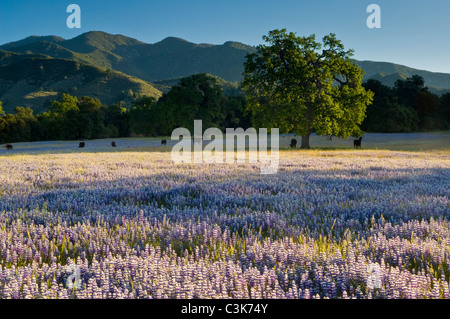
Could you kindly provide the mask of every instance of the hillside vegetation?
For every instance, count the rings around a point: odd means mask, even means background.
[[[2,66],[0,66],[0,96],[5,112],[11,113],[16,106],[30,107],[37,113],[44,111],[50,106],[50,101],[60,93],[70,93],[78,97],[87,96],[98,98],[103,104],[111,104],[122,100],[129,105],[135,96],[144,95],[158,98],[163,94],[149,83],[137,78],[115,71],[102,69],[76,61],[67,59],[58,59],[40,56],[3,53],[1,55]]]
[[[197,44],[175,37],[169,37],[157,43],[149,44],[140,41],[123,35],[114,35],[98,31],[91,31],[69,40],[66,40],[56,36],[29,37],[25,39],[0,46],[0,50],[12,51],[19,53],[27,53],[44,54],[56,58],[65,58],[93,65],[97,67],[117,70],[150,82],[161,81],[180,78],[200,73],[207,73],[215,75],[232,82],[238,82],[242,79],[243,65],[246,54],[255,52],[255,47],[238,42],[228,41],[221,45],[205,44]],[[362,61],[354,61],[366,72],[363,80],[375,79],[390,87],[399,79],[404,80],[414,75],[418,75],[424,78],[426,84],[433,93],[442,94],[450,91],[450,74],[430,72],[388,62]]]
[[[57,37],[32,37],[13,43],[0,46],[0,49],[21,53],[38,53],[48,55],[55,58],[66,58],[104,68],[109,68],[150,81],[164,80],[188,76],[199,73],[210,73],[229,81],[240,81],[245,56],[247,52],[252,52],[254,48],[245,44],[234,42],[227,42],[222,45],[195,44],[179,38],[169,37],[155,44],[146,44],[137,40],[121,35],[113,35],[103,32],[94,31],[86,33],[69,40],[63,40]]]

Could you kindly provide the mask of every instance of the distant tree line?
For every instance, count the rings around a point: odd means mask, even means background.
[[[247,113],[246,97],[241,93],[231,96],[225,96],[217,79],[205,74],[197,74],[183,79],[157,101],[153,97],[142,96],[137,98],[128,110],[122,102],[107,106],[102,104],[98,99],[89,97],[78,98],[64,93],[59,100],[52,101],[51,106],[46,112],[34,116],[32,108],[16,107],[13,114],[5,114],[0,101],[0,144],[28,141],[53,140],[70,140],[112,138],[136,136],[169,136],[176,127],[185,127],[192,131],[194,119],[203,119],[203,127],[216,127],[222,130],[240,127],[245,129],[252,126],[251,115]],[[367,108],[367,115],[361,126],[362,130],[369,132],[408,132],[450,129],[450,92],[439,97],[431,92],[424,85],[424,80],[419,76],[414,76],[405,80],[398,80],[393,89],[376,80],[370,80],[364,83],[365,88],[375,93],[372,105]]]
[[[245,111],[245,97],[241,94],[230,96],[225,96],[221,87],[214,77],[204,74],[198,74],[183,79],[157,101],[153,97],[143,96],[136,98],[129,109],[125,108],[123,102],[107,106],[102,104],[98,99],[89,97],[79,98],[63,93],[60,99],[51,102],[51,107],[45,112],[34,116],[32,108],[16,107],[13,114],[5,114],[0,104],[0,144],[16,142],[48,140],[70,140],[112,138],[136,136],[169,136],[176,127],[185,127],[193,131],[193,124],[195,119],[203,119],[203,127],[216,127],[224,130],[229,127],[235,128],[240,127],[247,128],[251,126],[250,116]]]
[[[424,84],[424,79],[417,75],[415,75],[404,80],[397,80],[393,88],[384,85],[380,82],[376,80],[369,80],[364,83],[365,88],[370,90],[375,93],[373,103],[367,110],[366,118],[363,122],[361,127],[364,131],[373,132],[383,132],[387,133],[425,131],[436,130],[446,130],[450,129],[450,93],[445,94],[440,97],[430,92]]]

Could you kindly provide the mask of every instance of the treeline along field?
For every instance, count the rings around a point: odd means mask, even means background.
[[[48,111],[35,115],[30,108],[16,107],[14,114],[5,114],[0,107],[0,144],[29,141],[92,139],[126,137],[139,135],[146,136],[168,136],[176,127],[185,127],[192,130],[194,119],[202,119],[204,127],[217,127],[221,129],[242,127],[245,129],[252,126],[251,114],[246,111],[246,99],[242,92],[225,96],[216,78],[203,73],[182,79],[158,100],[144,96],[135,99],[131,108],[126,109],[121,102],[108,106],[102,105],[98,99],[87,97],[77,98],[68,94],[62,94],[61,98],[52,102],[52,105]],[[448,130],[450,126],[450,92],[440,97],[432,93],[424,86],[423,79],[417,76],[404,80],[398,80],[393,88],[385,86],[376,80],[370,80],[363,84],[365,88],[375,93],[373,105],[368,106],[365,119],[361,126],[364,131],[394,133],[436,130]]]
[[[153,97],[143,96],[136,98],[129,109],[125,108],[123,103],[117,103],[109,106],[103,105],[97,98],[85,97],[79,98],[66,94],[62,94],[61,98],[52,102],[52,106],[45,112],[35,116],[30,108],[17,107],[14,114],[6,114],[0,109],[0,144],[25,141],[61,140],[93,139],[138,136],[169,136],[175,128],[180,127],[193,128],[194,119],[202,119],[204,124],[208,127],[216,127],[224,129],[230,127],[242,127],[246,128],[251,126],[250,117],[245,110],[245,99],[243,95],[225,96],[219,82],[215,77],[203,73],[182,79],[157,101]]]

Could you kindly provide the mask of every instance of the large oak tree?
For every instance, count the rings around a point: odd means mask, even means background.
[[[316,42],[314,34],[308,37],[298,37],[293,33],[287,33],[286,29],[272,31],[262,38],[270,45],[259,45],[255,53],[248,54],[244,73],[243,86],[248,98],[248,106],[253,115],[254,125],[261,127],[274,128],[279,128],[282,133],[295,133],[302,136],[302,148],[309,148],[309,137],[314,131],[319,135],[332,135],[346,138],[350,136],[359,136],[363,133],[359,127],[365,116],[366,107],[372,102],[373,93],[364,89],[362,82],[363,71],[349,58],[354,54],[352,50],[346,51],[342,43],[332,34],[325,36],[322,43]]]

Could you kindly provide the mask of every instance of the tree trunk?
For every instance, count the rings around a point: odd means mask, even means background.
[[[310,133],[309,133],[306,135],[302,136],[302,140],[301,149],[310,149],[309,141],[310,135]]]

